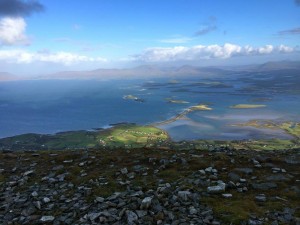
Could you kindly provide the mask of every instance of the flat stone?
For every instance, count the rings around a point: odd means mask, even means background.
[[[24,172],[23,176],[29,176],[34,174],[34,171],[33,170],[29,170],[29,171]]]
[[[260,195],[255,196],[255,200],[259,202],[265,202],[266,200],[266,196],[264,194],[260,194]]]
[[[254,183],[252,184],[252,188],[258,190],[267,190],[275,188],[277,188],[277,184],[275,183],[270,182],[266,182],[264,183]]]
[[[43,200],[44,203],[49,203],[51,201],[50,198],[46,197],[44,197]]]
[[[219,184],[215,186],[213,186],[207,187],[207,192],[213,194],[221,193],[225,191],[225,187],[226,187],[225,183],[219,182]]]
[[[42,216],[40,220],[40,221],[45,222],[51,222],[56,218],[53,216]]]
[[[38,193],[35,191],[34,190],[31,194],[31,196],[36,197],[38,196]]]
[[[277,175],[273,175],[266,177],[267,182],[268,181],[290,181],[291,179],[285,175],[281,174],[275,174]]]
[[[96,201],[100,203],[103,203],[105,199],[102,197],[96,197]]]
[[[232,198],[232,194],[228,193],[225,193],[221,195],[225,198]]]

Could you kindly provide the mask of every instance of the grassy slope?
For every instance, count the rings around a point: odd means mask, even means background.
[[[94,132],[90,131],[74,131],[58,133],[53,135],[27,134],[6,138],[0,140],[0,146],[11,146],[9,147],[15,150],[30,149],[78,149],[102,147],[125,147],[125,145],[129,145],[129,147],[142,147],[148,145],[160,143],[169,139],[168,134],[161,129],[149,126],[123,125],[119,125],[109,129]]]

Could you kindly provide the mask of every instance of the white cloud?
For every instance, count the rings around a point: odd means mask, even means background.
[[[260,47],[242,46],[227,43],[222,46],[220,45],[207,45],[209,46],[199,45],[190,47],[178,46],[167,48],[155,47],[157,48],[149,48],[144,51],[140,54],[134,55],[131,59],[137,61],[150,62],[164,62],[173,61],[188,60],[213,59],[225,59],[237,56],[262,55],[274,54],[279,53],[289,53],[295,51],[295,49],[284,45],[276,46],[268,45]]]
[[[34,53],[23,50],[0,50],[0,61],[3,61],[7,63],[12,63],[27,64],[37,62],[41,62],[56,63],[66,65],[70,65],[78,63],[87,62],[106,62],[108,61],[104,58],[98,57],[90,57],[82,55],[66,52],[60,52],[52,53],[47,51],[35,52]]]
[[[0,20],[0,45],[25,45],[29,44],[29,40],[25,33],[26,25],[26,23],[24,19],[19,17],[15,18],[6,17],[1,19]]]

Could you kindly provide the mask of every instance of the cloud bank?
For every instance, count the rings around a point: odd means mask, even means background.
[[[59,52],[53,53],[45,51],[32,53],[24,50],[0,50],[0,61],[7,63],[28,64],[38,62],[55,63],[65,65],[70,65],[78,63],[87,62],[106,62],[108,61],[104,58],[98,57],[90,57],[82,55],[66,52]]]
[[[0,16],[18,17],[23,16],[28,16],[35,12],[40,12],[44,10],[44,6],[37,1],[35,0],[29,0],[25,1],[19,0],[0,0]]]
[[[182,61],[192,61],[206,59],[227,59],[232,57],[241,56],[263,55],[281,53],[289,53],[295,51],[295,49],[284,45],[276,46],[271,45],[267,45],[262,47],[242,46],[227,43],[222,46],[218,45],[209,45],[205,46],[203,45],[199,45],[191,47],[187,47],[179,46],[168,48],[163,48],[159,47],[146,49],[145,51],[140,54],[132,55],[132,60],[144,62],[159,62]]]
[[[15,18],[5,17],[0,20],[0,45],[28,45],[29,43],[29,39],[26,35],[25,33],[26,27],[26,23],[23,18],[17,17],[19,18]]]

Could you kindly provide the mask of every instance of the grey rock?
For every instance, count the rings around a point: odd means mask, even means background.
[[[142,200],[140,208],[143,209],[147,209],[151,206],[152,200],[152,198],[151,197],[147,197]]]
[[[265,202],[266,200],[266,196],[264,194],[260,194],[260,195],[255,196],[255,200],[259,202]]]
[[[290,181],[291,179],[285,175],[281,174],[275,174],[277,175],[273,175],[266,177],[267,182],[268,181]]]
[[[56,218],[53,216],[42,216],[40,220],[42,222],[51,222]]]
[[[232,198],[232,194],[228,193],[225,193],[221,195],[225,198]]]
[[[138,220],[138,216],[133,211],[129,210],[126,211],[127,221],[129,225],[134,225],[137,220]]]
[[[178,191],[178,196],[181,200],[186,201],[187,201],[190,196],[191,196],[191,192],[189,191]]]
[[[31,196],[36,197],[38,196],[38,193],[35,191],[31,193]]]
[[[51,201],[50,198],[46,197],[44,197],[43,200],[44,203],[49,203]]]
[[[147,211],[143,210],[136,210],[136,213],[139,218],[141,218],[147,215]]]
[[[209,167],[205,169],[205,172],[211,173],[213,169],[212,167]]]
[[[36,201],[32,203],[34,204],[36,208],[40,210],[41,208],[41,202],[40,201]]]
[[[127,168],[122,168],[121,171],[122,174],[127,174],[128,172]]]
[[[214,186],[211,186],[207,187],[207,192],[212,194],[216,194],[221,193],[225,191],[226,185],[224,182],[220,181],[219,180],[218,185]]]
[[[96,197],[96,202],[101,203],[102,203],[106,200],[102,197]]]
[[[277,188],[277,184],[275,183],[270,182],[266,182],[264,183],[254,183],[252,184],[252,188],[256,190],[269,190],[275,188]]]
[[[34,174],[34,170],[31,170],[24,172],[23,176],[30,176]]]
[[[193,215],[198,213],[198,210],[193,206],[192,205],[189,209],[189,214]]]

